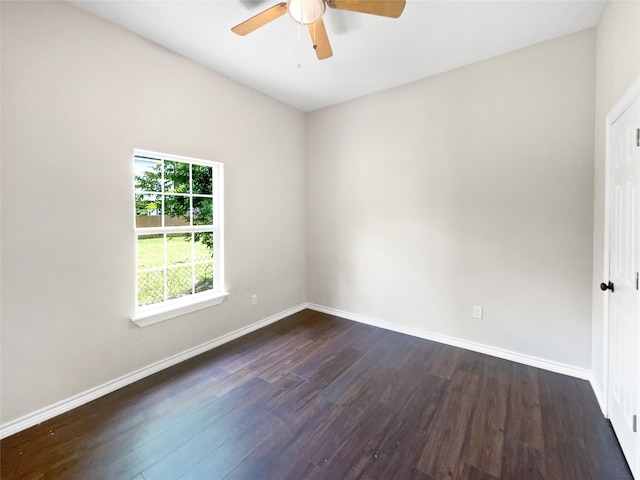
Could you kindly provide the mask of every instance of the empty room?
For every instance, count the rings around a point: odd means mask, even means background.
[[[0,475],[1,479],[478,480],[640,480],[640,1],[274,0],[0,1],[1,40],[0,395]]]

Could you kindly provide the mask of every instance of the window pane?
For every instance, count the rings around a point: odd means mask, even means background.
[[[195,232],[194,257],[194,262],[206,261],[210,261],[213,257],[213,247],[214,245],[213,232]]]
[[[193,197],[193,225],[213,225],[213,203],[212,198]]]
[[[188,263],[192,263],[192,238],[193,234],[189,233],[181,234],[168,234],[166,243],[167,253],[167,265],[175,265]]]
[[[192,165],[193,183],[193,194],[205,194],[212,195],[212,167],[194,164]]]
[[[190,184],[190,164],[176,161],[165,161],[165,192],[170,193],[182,193],[187,194],[191,193],[189,188]]]
[[[192,293],[192,266],[182,266],[167,269],[167,288],[168,290],[167,295],[168,299],[178,298]]]
[[[143,270],[162,267],[164,266],[164,235],[160,234],[156,235],[143,235],[138,237],[138,270]]]
[[[136,227],[139,228],[158,227],[162,226],[162,195],[144,194],[135,194],[136,210]]]
[[[164,276],[162,270],[155,270],[157,271],[138,272],[138,306],[143,306],[164,301]]]
[[[206,264],[199,264],[195,265],[195,292],[198,293],[213,289],[213,263],[208,263]]]
[[[161,192],[162,161],[158,160],[141,159],[136,156],[134,163],[134,182],[136,191]]]
[[[164,206],[165,210],[165,214],[173,219],[166,219],[166,226],[185,225],[190,225],[190,200],[188,196],[165,195],[165,201]]]
[[[134,150],[134,172],[137,248],[138,307],[150,306],[202,292],[217,291],[220,287],[214,280],[214,273],[218,274],[216,262],[221,260],[214,256],[214,242],[219,240],[213,236],[222,225],[213,224],[219,221],[214,211],[222,199],[217,197],[222,188],[221,164],[204,160],[182,158],[173,155]]]

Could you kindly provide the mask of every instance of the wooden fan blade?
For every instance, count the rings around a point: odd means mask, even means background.
[[[276,19],[283,15],[287,12],[287,4],[284,2],[276,5],[256,15],[234,27],[230,30],[235,33],[243,36],[254,31],[255,30]]]
[[[332,8],[357,12],[378,15],[388,17],[397,18],[402,14],[407,0],[326,0],[327,5]]]
[[[327,59],[333,55],[332,49],[330,44],[325,26],[321,17],[319,20],[312,24],[307,25],[315,49],[317,57],[320,60]]]

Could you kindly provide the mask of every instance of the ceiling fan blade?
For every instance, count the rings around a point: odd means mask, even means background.
[[[312,24],[307,25],[316,52],[317,58],[321,60],[329,58],[333,55],[332,49],[330,44],[325,26],[321,17],[319,20]]]
[[[273,6],[230,29],[235,33],[243,36],[248,34],[283,15],[287,12],[287,6],[286,1]]]
[[[337,9],[378,15],[388,17],[397,18],[402,14],[407,0],[326,0],[327,6]]]

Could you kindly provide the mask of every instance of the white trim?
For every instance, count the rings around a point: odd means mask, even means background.
[[[610,146],[610,142],[609,138],[610,134],[609,115],[607,115],[605,129],[605,158],[604,213],[603,260],[603,277],[608,278],[610,266],[609,261],[610,237],[609,227],[610,219],[610,204],[609,200],[610,188],[609,154]],[[609,294],[603,294],[602,327],[603,331],[602,336],[603,367],[602,365],[602,389],[599,399],[601,403],[604,415],[608,418],[608,394],[609,364],[608,360],[609,356]],[[600,280],[594,279],[596,284],[594,288],[598,289],[597,285]]]
[[[609,277],[610,223],[610,204],[609,200],[611,175],[611,158],[610,131],[613,124],[631,105],[640,95],[640,76],[632,84],[625,93],[614,105],[609,111],[605,118],[605,178],[604,201],[604,217],[603,260],[603,268],[604,282]],[[609,295],[605,293],[603,301],[603,339],[603,351],[602,388],[598,397],[602,410],[607,418],[609,414],[608,408],[609,402]],[[595,279],[597,284],[599,280]]]
[[[131,318],[131,322],[140,327],[146,327],[157,323],[213,306],[221,304],[230,292],[225,292],[213,294],[206,292],[204,296],[192,295],[177,300],[155,304],[152,308],[142,309],[138,310]]]
[[[586,380],[590,379],[590,370],[554,361],[519,353],[504,349],[452,337],[412,327],[405,326],[390,322],[343,311],[310,303],[306,305],[309,309],[385,329],[445,344],[488,355],[546,370]]]
[[[36,411],[0,426],[0,439],[1,439],[33,426],[99,398],[151,375],[217,347],[301,311],[306,308],[306,304],[302,304],[236,330],[167,358],[115,379],[76,395]]]
[[[108,382],[29,414],[0,426],[0,439],[14,434],[64,413],[172,366],[206,352],[235,339],[283,319],[298,312],[308,309],[389,330],[481,353],[578,378],[590,380],[598,401],[601,401],[597,387],[591,378],[588,370],[536,357],[443,335],[339,310],[311,303],[304,303],[274,315],[167,358]]]
[[[606,396],[603,391],[601,387],[595,379],[594,379],[592,375],[589,379],[590,384],[597,400],[601,410],[604,416],[607,417],[606,404]]]
[[[134,148],[134,155],[137,156],[147,157],[151,159],[166,159],[171,161],[175,161],[187,163],[192,163],[204,166],[211,166],[211,164],[220,164],[222,163],[210,160],[164,153],[150,150],[140,149]]]
[[[160,195],[162,199],[162,218],[165,219],[165,170],[163,166],[160,182],[160,192],[134,191],[133,218],[136,257],[135,280],[136,302],[138,301],[138,282],[140,273],[157,270],[163,272],[164,284],[163,300],[147,306],[136,306],[134,315],[131,319],[137,326],[146,326],[173,318],[180,315],[221,303],[228,294],[224,290],[224,164],[217,161],[205,160],[146,150],[134,149],[133,155],[134,175],[137,158],[155,160],[162,162],[168,161],[189,164],[191,169],[193,165],[207,166],[212,172],[212,194],[200,195],[192,191],[192,174],[189,181],[190,187],[189,194],[180,193],[176,195],[188,198],[192,209],[194,197],[210,197],[212,201],[212,225],[167,226],[163,219],[161,227],[137,227],[136,200],[138,194]],[[176,300],[167,299],[167,274],[169,267],[167,260],[166,235],[165,237],[164,260],[161,267],[140,270],[138,263],[138,247],[140,236],[145,235],[180,233],[196,233],[198,232],[211,232],[213,237],[212,265],[213,269],[213,289],[206,292],[187,294],[193,301],[183,298]],[[191,261],[179,265],[183,266],[203,264],[209,262],[196,262],[192,256]],[[192,288],[195,284],[195,276],[192,270]],[[191,240],[193,250],[194,239]]]
[[[612,156],[611,131],[614,124],[640,96],[640,75],[609,111],[605,118],[605,165],[604,230],[603,255],[604,259],[603,272],[605,279],[609,278],[610,268],[610,246],[611,224],[610,212],[611,206],[610,202],[611,190],[611,160]],[[610,301],[608,293],[603,302],[603,382],[602,399],[605,416],[609,417],[610,399],[612,394],[609,380],[610,376],[610,364],[609,360],[610,344],[610,332],[609,317]],[[636,470],[640,467],[640,441],[635,441],[635,452],[623,452],[632,470],[632,475],[640,476]]]

